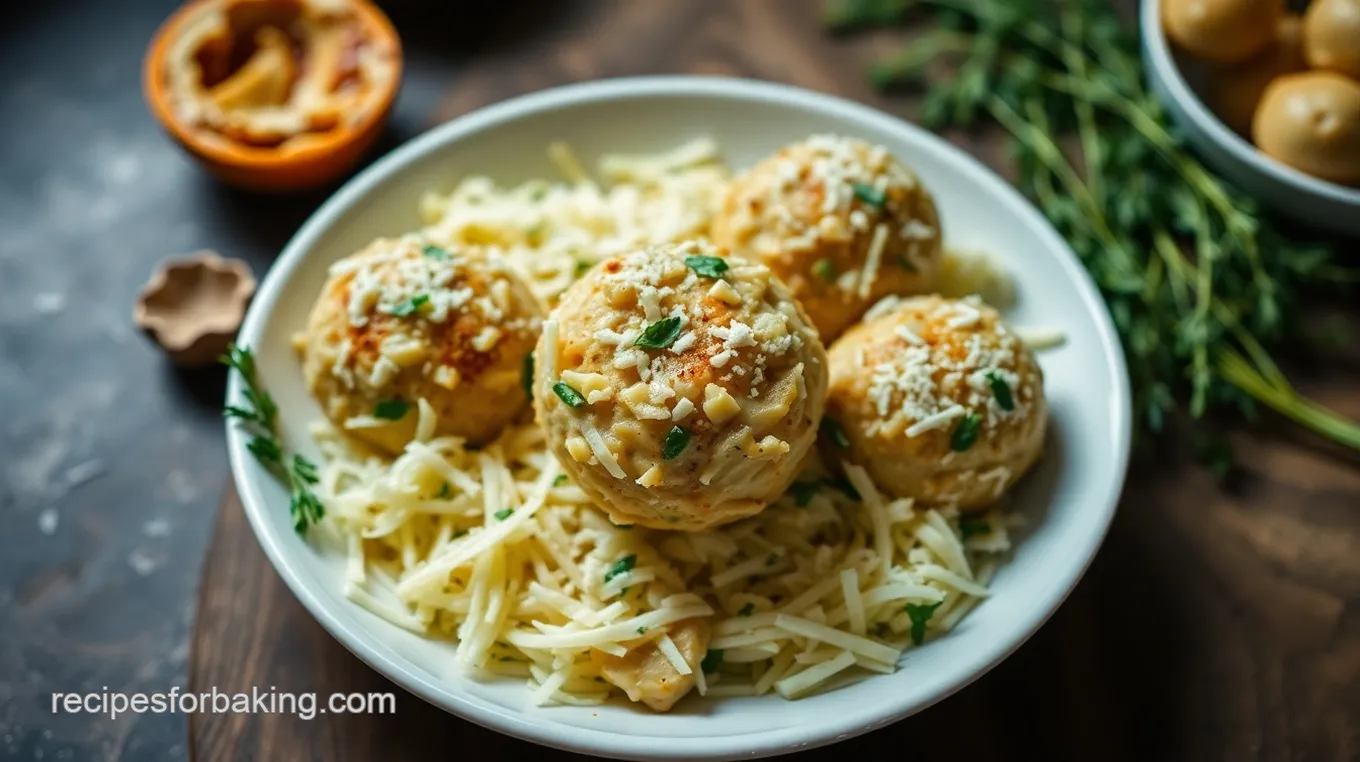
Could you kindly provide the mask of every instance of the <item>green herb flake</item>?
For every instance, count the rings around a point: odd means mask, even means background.
[[[425,244],[422,248],[423,255],[432,259],[444,261],[451,259],[449,252],[441,247],[429,244]]]
[[[778,556],[772,553],[767,556],[765,564],[768,568],[776,565],[778,561]]]
[[[721,278],[729,268],[728,262],[719,257],[695,255],[686,257],[685,264],[700,276],[712,278]]]
[[[972,536],[980,534],[985,534],[990,532],[990,525],[987,521],[972,519],[964,519],[959,522],[959,528],[961,539],[966,540]]]
[[[663,441],[662,452],[662,460],[673,460],[684,452],[691,439],[691,432],[683,427],[676,425],[668,432]]]
[[[896,259],[899,267],[904,270],[910,272],[917,272],[918,268],[914,262],[910,258],[903,254],[899,254]]]
[[[951,449],[956,452],[963,452],[968,450],[976,443],[981,427],[981,417],[974,413],[968,413],[958,424],[951,437]]]
[[[560,474],[554,478],[553,485],[555,487],[560,487],[566,485],[568,481],[568,476],[564,474]]]
[[[1013,411],[1015,407],[1011,390],[1009,385],[1005,379],[996,371],[988,371],[986,377],[999,407],[1006,411]]]
[[[821,422],[820,427],[821,434],[828,439],[838,448],[844,450],[849,448],[851,444],[843,428],[839,422],[833,418],[829,417],[824,417]]]
[[[636,631],[639,635],[645,634],[647,631],[647,627],[643,626],[639,626]]]
[[[564,382],[560,381],[554,384],[552,388],[554,392],[564,404],[572,408],[581,408],[585,403],[585,399],[580,392]]]
[[[793,483],[790,488],[790,491],[793,495],[796,507],[804,508],[808,506],[813,498],[819,492],[820,486],[816,481],[806,482],[799,481]]]
[[[451,496],[451,486],[448,482],[444,482],[436,496],[437,499],[445,499]]]
[[[577,260],[575,266],[575,274],[578,278],[593,267],[593,263],[582,260]]]
[[[495,512],[493,515],[495,519],[502,521],[509,517],[513,512],[514,508],[507,507]]]
[[[373,413],[375,417],[386,420],[397,421],[405,417],[412,406],[405,401],[397,398],[381,400],[376,403]]]
[[[749,617],[755,612],[755,604],[752,602],[748,602],[737,612],[737,616],[742,617]]]
[[[663,349],[670,346],[680,335],[682,319],[678,316],[673,316],[658,321],[648,326],[633,345],[651,349]]]
[[[811,268],[813,273],[826,282],[833,282],[837,276],[837,271],[835,266],[830,259],[823,258],[815,261]]]
[[[532,401],[533,397],[534,355],[532,351],[523,358],[521,373],[521,380],[522,388],[526,396]]]
[[[389,314],[396,317],[407,317],[417,312],[431,300],[428,294],[419,294],[404,300],[395,305],[389,310]]]
[[[617,576],[630,572],[635,566],[637,559],[636,554],[628,554],[614,563],[605,574],[604,582],[607,583]]]
[[[703,673],[708,674],[716,672],[723,662],[724,655],[722,649],[709,649],[702,660],[700,666]]]
[[[909,617],[911,623],[910,630],[911,638],[914,645],[921,645],[924,640],[927,625],[936,610],[942,605],[943,601],[930,604],[915,604],[909,603],[905,605],[905,610]]]
[[[840,491],[853,501],[857,502],[861,502],[861,496],[850,481],[843,475],[832,478],[828,478],[823,482],[828,486],[836,489]]]
[[[852,185],[854,196],[862,201],[866,204],[874,207],[881,208],[885,204],[886,198],[884,192],[873,186],[865,183],[856,181]]]

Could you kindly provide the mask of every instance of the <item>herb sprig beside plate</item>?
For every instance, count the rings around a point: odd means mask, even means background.
[[[1138,427],[1144,434],[1162,432],[1169,417],[1183,410],[1196,420],[1215,410],[1254,419],[1260,403],[1345,446],[1360,449],[1360,426],[1301,396],[1279,369],[1267,348],[1298,335],[1295,318],[1305,293],[1360,283],[1360,273],[1336,265],[1328,247],[1290,240],[1260,214],[1254,201],[1213,174],[1180,144],[1157,101],[1145,87],[1137,43],[1105,0],[833,0],[827,7],[827,23],[836,30],[899,24],[919,8],[933,8],[938,25],[871,69],[873,83],[883,89],[927,86],[918,117],[929,128],[968,127],[987,119],[1008,130],[1018,183],[1066,239],[1100,288],[1122,340],[1132,379]],[[932,79],[926,71],[942,58],[958,62],[955,76],[946,82]],[[1067,152],[1062,137],[1071,135],[1079,151]]]
[[[284,448],[277,424],[277,406],[270,395],[259,385],[254,356],[250,349],[232,344],[220,359],[221,363],[238,373],[244,387],[242,394],[245,405],[227,405],[224,409],[224,417],[235,419],[252,437],[246,446],[258,462],[286,484],[290,493],[290,513],[296,533],[305,535],[309,527],[320,521],[325,515],[324,505],[311,488],[319,482],[316,465],[306,458],[296,453],[289,455]]]

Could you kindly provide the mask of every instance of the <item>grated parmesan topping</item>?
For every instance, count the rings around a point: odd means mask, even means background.
[[[992,332],[960,330],[977,327],[982,317],[980,300],[972,297],[957,301],[935,300],[923,315],[904,308],[891,333],[906,346],[893,346],[885,355],[891,359],[872,366],[867,396],[879,420],[870,429],[880,431],[889,425],[903,427],[908,438],[945,427],[972,411],[978,411],[989,426],[1014,415],[1024,415],[1029,400],[1023,398],[1019,375],[1015,371],[1023,345],[999,321]],[[999,404],[991,386],[993,377],[1002,380],[1012,392],[1014,409],[1008,412]],[[917,327],[909,324],[918,318],[922,322]]]

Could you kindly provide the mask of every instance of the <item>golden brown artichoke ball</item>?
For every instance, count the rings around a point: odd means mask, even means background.
[[[712,228],[714,242],[738,255],[762,262],[787,284],[827,343],[835,339],[883,296],[918,294],[931,289],[942,256],[940,225],[933,199],[914,174],[882,147],[839,136],[819,135],[785,147],[735,180]]]
[[[526,401],[523,378],[525,362],[541,329],[543,311],[523,281],[479,251],[439,248],[410,235],[399,239],[379,239],[358,253],[334,264],[300,342],[307,385],[331,421],[349,434],[392,453],[399,453],[417,432],[420,399],[426,400],[438,418],[433,435],[461,436],[476,444],[491,440],[524,409]]]
[[[706,242],[660,245],[605,260],[567,290],[546,325],[536,350],[534,395],[537,414],[553,450],[569,476],[618,524],[698,531],[755,514],[784,492],[816,438],[827,384],[827,357],[814,329],[782,283],[760,264],[721,257],[723,253]]]
[[[1042,373],[1027,347],[1003,324],[997,312],[974,297],[958,300],[927,296],[906,299],[870,313],[870,319],[852,328],[830,349],[831,385],[827,406],[830,434],[825,447],[830,457],[863,465],[880,487],[898,497],[909,497],[930,505],[955,505],[964,511],[992,503],[1030,468],[1041,452],[1047,420]]]

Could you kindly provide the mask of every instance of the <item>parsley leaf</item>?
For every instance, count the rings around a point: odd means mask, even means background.
[[[837,271],[835,266],[830,259],[823,258],[816,261],[812,266],[812,272],[824,281],[830,282],[834,281],[837,275]]]
[[[913,604],[909,603],[905,605],[905,610],[909,617],[911,623],[910,632],[913,645],[921,645],[924,639],[926,627],[934,613],[942,603],[942,601],[931,604]]]
[[[701,670],[706,674],[716,672],[723,662],[723,649],[709,649],[700,664]]]
[[[645,634],[647,630],[647,627],[643,626],[639,626],[636,631],[638,635]]]
[[[585,403],[585,399],[580,392],[564,382],[559,381],[553,385],[552,389],[562,402],[572,408],[581,408]]]
[[[882,207],[886,200],[884,192],[873,186],[862,182],[854,181],[852,185],[854,196],[858,198],[865,203],[874,207]]]
[[[966,540],[970,537],[977,534],[982,534],[990,532],[990,525],[987,521],[972,519],[964,519],[959,522],[959,527],[961,539]]]
[[[376,403],[374,410],[374,416],[381,419],[396,421],[402,419],[407,414],[410,409],[411,405],[403,400],[394,398],[382,400]]]
[[[438,246],[427,244],[422,247],[423,255],[432,259],[441,260],[448,260],[451,258],[448,251]]]
[[[681,319],[678,315],[657,321],[648,326],[633,345],[651,349],[662,349],[671,345],[679,336],[681,329]]]
[[[793,494],[796,507],[804,508],[808,506],[813,498],[819,491],[819,486],[817,482],[794,482],[791,486],[789,491]]]
[[[554,487],[558,487],[562,486],[566,484],[568,480],[567,474],[560,474],[554,478],[553,485]]]
[[[1010,387],[1004,378],[997,371],[989,371],[986,376],[994,396],[999,406],[1006,411],[1013,411],[1015,406]]]
[[[513,512],[514,509],[507,507],[495,512],[493,515],[496,519],[502,521],[509,517]]]
[[[451,486],[448,482],[444,482],[436,496],[437,499],[443,499],[448,498],[451,494]]]
[[[406,317],[412,315],[425,305],[429,303],[430,299],[429,295],[425,294],[418,294],[395,305],[390,309],[389,314],[398,317]]]
[[[615,562],[605,574],[604,581],[607,583],[617,576],[630,572],[635,566],[637,558],[635,554],[628,554]]]
[[[691,432],[680,426],[676,425],[668,432],[663,441],[662,452],[662,460],[672,460],[682,454],[687,447],[691,439]]]
[[[915,272],[919,269],[910,258],[903,254],[899,254],[897,257],[897,264],[904,270],[911,272]]]
[[[737,616],[744,617],[749,617],[755,612],[755,604],[752,602],[748,602],[737,612]]]
[[[825,484],[840,491],[852,500],[859,502],[861,498],[858,492],[853,485],[844,475],[831,478],[825,479]]]
[[[974,413],[968,413],[959,423],[951,437],[951,449],[956,452],[964,452],[971,448],[975,443],[978,437],[981,425],[981,417]]]
[[[826,437],[835,445],[840,449],[848,449],[851,444],[842,427],[837,420],[829,417],[824,417],[821,422],[820,427],[821,434]]]
[[[712,278],[720,278],[730,266],[723,258],[708,256],[688,256],[685,261],[686,265],[701,276]]]

